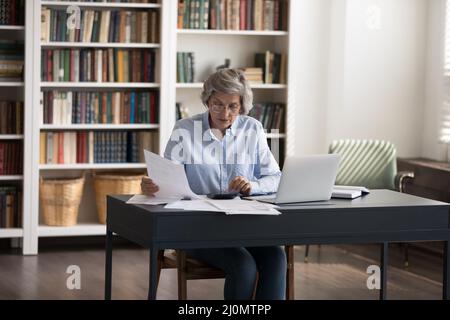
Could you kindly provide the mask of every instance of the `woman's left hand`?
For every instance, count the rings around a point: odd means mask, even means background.
[[[250,195],[251,189],[251,185],[249,181],[244,177],[240,176],[236,176],[230,183],[229,186],[229,190],[239,192],[245,196],[246,196]]]

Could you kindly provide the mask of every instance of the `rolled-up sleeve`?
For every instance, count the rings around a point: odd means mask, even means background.
[[[251,195],[260,194],[264,194],[276,192],[280,181],[281,173],[279,166],[274,157],[268,145],[266,135],[261,125],[258,131],[257,162],[255,168],[255,174],[256,180],[250,181],[251,187]]]

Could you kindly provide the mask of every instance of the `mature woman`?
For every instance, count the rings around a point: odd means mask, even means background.
[[[177,122],[165,150],[164,156],[173,161],[184,164],[186,173],[191,189],[197,194],[238,192],[244,195],[263,194],[277,191],[281,172],[268,146],[266,137],[261,123],[247,115],[252,106],[253,95],[248,82],[241,71],[234,69],[222,69],[211,75],[205,82],[201,98],[203,103],[207,108],[207,112]],[[224,291],[224,299],[251,299],[258,271],[256,299],[285,299],[286,258],[283,249],[279,247],[242,247],[186,250],[188,256],[195,258],[222,269],[226,275]],[[152,195],[158,192],[158,186],[147,176],[142,181],[143,194]]]

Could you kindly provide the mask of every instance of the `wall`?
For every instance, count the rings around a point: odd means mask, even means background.
[[[445,6],[446,0],[430,0],[428,16],[428,33],[426,65],[426,89],[424,115],[424,128],[422,142],[422,147],[421,156],[439,160],[445,159],[442,144],[438,143],[439,125],[442,90],[442,77],[444,61],[445,11]]]
[[[428,0],[343,0],[321,1],[305,0],[303,5],[308,14],[302,13],[298,23],[302,55],[298,67],[300,80],[297,96],[298,108],[306,110],[298,116],[299,127],[296,131],[296,154],[325,152],[330,141],[334,139],[347,138],[360,138],[387,139],[396,144],[399,156],[418,156],[421,152],[423,107],[425,99],[424,95],[425,81],[425,56]],[[380,10],[379,24],[367,10],[374,5]]]
[[[329,17],[330,9],[330,0],[294,0],[291,5],[297,18],[291,22],[291,27],[295,35],[291,37],[291,45],[296,57],[289,59],[296,73],[291,83],[297,89],[292,91],[295,96],[295,121],[291,122],[294,126],[293,130],[295,139],[293,142],[296,155],[323,152],[325,143],[325,124],[326,115],[328,63],[330,21]]]

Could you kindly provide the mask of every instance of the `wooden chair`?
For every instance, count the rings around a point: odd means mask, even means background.
[[[158,274],[157,278],[159,283],[160,273],[162,269],[175,268],[177,269],[178,279],[178,300],[187,300],[187,280],[210,279],[215,279],[224,278],[225,276],[224,272],[220,269],[208,265],[198,260],[187,257],[185,252],[182,250],[177,250],[166,255],[163,249],[158,252]],[[287,260],[286,289],[286,300],[294,300],[294,246],[290,245],[285,247],[285,249]]]

